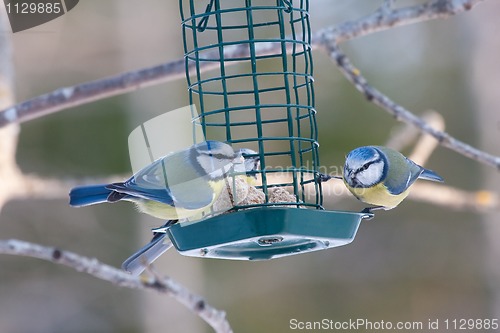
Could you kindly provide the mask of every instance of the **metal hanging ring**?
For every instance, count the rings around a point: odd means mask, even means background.
[[[205,11],[205,15],[200,21],[197,26],[197,30],[198,32],[202,32],[206,30],[210,16],[210,14],[209,14],[211,11],[215,0],[210,0],[210,2],[207,6]]]
[[[292,12],[293,8],[293,6],[290,0],[281,0],[282,3],[284,7],[285,7],[284,12],[288,13]]]

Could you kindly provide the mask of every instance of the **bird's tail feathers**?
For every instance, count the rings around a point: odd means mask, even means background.
[[[444,182],[444,180],[443,178],[433,171],[428,169],[424,169],[422,173],[420,174],[419,178],[421,179],[439,182]]]
[[[158,234],[152,241],[142,248],[135,253],[130,257],[122,264],[122,268],[133,275],[137,276],[141,274],[145,269],[147,267],[166,251],[172,247],[172,244],[165,233]]]
[[[76,187],[71,190],[69,195],[70,197],[70,205],[76,207],[84,206],[102,203],[107,201],[108,196],[113,192],[105,187],[108,185],[100,184],[102,185],[96,185]]]

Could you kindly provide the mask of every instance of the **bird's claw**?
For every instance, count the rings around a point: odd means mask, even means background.
[[[365,214],[373,214],[372,209],[372,207],[367,207],[363,209],[360,213]]]
[[[362,218],[369,220],[373,219],[374,217],[374,211],[377,210],[384,209],[384,207],[382,206],[376,206],[372,207],[367,207],[363,209],[360,213],[366,215]]]

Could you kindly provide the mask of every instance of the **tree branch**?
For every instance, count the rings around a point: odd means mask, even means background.
[[[456,210],[464,211],[471,210],[469,211],[484,212],[490,210],[498,210],[499,206],[499,198],[497,194],[493,192],[484,190],[474,191],[467,191],[458,189],[453,187],[426,182],[418,182],[413,185],[408,197],[408,199],[429,203],[434,205]]]
[[[489,154],[471,146],[453,137],[446,132],[437,130],[408,110],[396,103],[369,84],[366,79],[362,76],[359,70],[352,65],[350,61],[337,45],[335,40],[329,39],[324,39],[322,44],[329,54],[329,55],[337,64],[343,74],[368,100],[384,109],[391,114],[398,120],[411,124],[438,140],[440,144],[470,158],[491,166],[495,167],[500,170],[500,157]]]
[[[72,87],[59,89],[51,93],[37,97],[0,112],[0,126],[13,125],[0,129],[0,179],[4,180],[4,190],[0,194],[0,210],[3,203],[14,198],[41,197],[62,197],[74,181],[63,181],[44,179],[34,176],[22,174],[15,163],[15,148],[17,144],[17,122],[22,122],[73,106],[138,89],[144,86],[156,84],[185,76],[184,60],[181,59],[157,66],[127,73],[101,80],[86,83]],[[330,56],[336,60],[344,74],[364,93],[366,97],[392,114],[397,118],[415,126],[436,138],[444,145],[469,157],[500,168],[500,158],[487,154],[452,137],[447,133],[434,128],[425,121],[398,105],[369,85],[359,72],[338,48],[337,43],[402,25],[438,18],[448,17],[469,9],[483,0],[433,0],[424,4],[400,8],[393,8],[394,1],[385,0],[380,9],[369,15],[359,19],[345,22],[337,26],[320,30],[312,35],[312,42],[315,47],[321,46],[330,51]],[[245,44],[225,47],[225,58],[232,59],[249,55]],[[277,51],[282,46],[276,43],[259,43],[256,50],[259,55],[270,54]],[[0,99],[0,109],[12,102],[8,82],[4,81],[0,86],[0,96],[7,97]],[[9,59],[9,47],[3,37],[1,41],[4,62]],[[217,62],[200,62],[203,71],[219,66]],[[2,80],[10,81],[10,76],[4,65]],[[204,57],[217,58],[218,50],[212,53],[208,52]]]
[[[423,4],[405,7],[397,9],[392,9],[392,1],[385,0],[381,7],[373,13],[360,19],[344,22],[337,26],[329,27],[319,31],[313,35],[313,44],[321,44],[321,40],[327,39],[334,40],[338,43],[385,30],[396,27],[441,18],[446,18],[471,9],[476,5],[485,0],[433,0]]]
[[[489,154],[467,144],[453,137],[446,132],[435,129],[422,119],[396,103],[367,83],[367,81],[342,52],[338,46],[340,42],[367,34],[376,32],[393,27],[432,19],[448,17],[468,10],[484,0],[434,0],[424,4],[398,9],[390,10],[391,2],[387,1],[374,13],[360,20],[347,22],[336,27],[330,28],[322,32],[317,43],[323,47],[337,64],[344,75],[359,91],[363,93],[368,100],[384,109],[391,114],[398,120],[405,122],[414,126],[437,139],[440,144],[474,160],[495,167],[500,171],[500,157]]]
[[[61,88],[49,93],[31,99],[0,111],[0,128],[12,123],[21,123],[73,107],[110,97],[127,93],[147,86],[159,84],[174,80],[185,76],[186,67],[183,58],[163,64],[135,71],[131,71],[114,76],[69,87]],[[225,59],[240,58],[244,56],[249,57],[248,47],[244,44],[225,47]],[[259,56],[281,51],[279,43],[261,43],[255,48]],[[199,68],[203,72],[219,67],[219,63],[212,61],[202,61]],[[216,59],[219,55],[218,50],[204,52],[204,58]],[[193,61],[188,64],[189,69],[194,66]]]
[[[470,9],[484,0],[433,0],[423,4],[391,10],[392,1],[385,1],[380,9],[371,14],[360,19],[346,22],[337,26],[320,30],[312,35],[312,43],[314,47],[323,46],[341,68],[343,72],[369,100],[385,109],[398,119],[412,124],[435,137],[443,145],[475,160],[500,168],[500,158],[483,152],[454,138],[445,132],[435,131],[419,118],[370,86],[339,49],[337,43],[394,27],[432,19],[449,17]],[[126,93],[145,86],[162,83],[181,77],[185,73],[184,58],[164,64],[136,71],[132,71],[105,79],[90,82],[71,87],[62,88],[50,93],[36,97],[30,100],[0,111],[0,127],[13,123],[20,123],[68,108],[104,98]],[[248,55],[248,48],[246,43],[225,48],[223,56],[227,59],[233,59]],[[280,52],[281,43],[258,43],[255,48],[258,55],[272,54],[274,52]],[[218,62],[208,61],[200,62],[200,70],[205,71],[219,66]],[[210,52],[206,52],[205,57],[213,59],[218,57],[218,48]]]
[[[172,279],[168,277],[159,277],[155,274],[136,276],[131,275],[119,269],[100,262],[96,259],[86,257],[67,251],[52,247],[48,247],[14,239],[8,240],[0,240],[0,254],[20,255],[37,258],[54,263],[61,264],[74,269],[80,272],[84,272],[102,280],[108,281],[114,285],[128,288],[149,290],[168,295],[174,298],[200,317],[206,322],[218,333],[231,333],[232,329],[225,317],[225,312],[218,310],[207,304],[205,300],[199,296],[191,292],[183,286]]]
[[[15,149],[17,145],[18,124],[75,106],[133,91],[146,86],[159,84],[185,76],[185,61],[181,59],[144,69],[132,71],[111,77],[57,90],[34,98],[14,106],[7,107],[13,103],[10,88],[10,77],[2,64],[10,61],[3,53],[9,53],[8,45],[4,45],[6,34],[0,34],[0,110],[0,179],[3,183],[3,189],[0,193],[0,211],[3,203],[13,198],[42,197],[56,197],[65,196],[73,181],[48,180],[21,173],[15,162]],[[337,63],[344,74],[369,100],[388,111],[398,119],[415,126],[434,137],[442,144],[464,155],[500,169],[500,158],[487,154],[452,137],[447,133],[434,128],[369,85],[366,80],[338,48],[338,43],[398,26],[439,18],[445,18],[470,9],[482,0],[433,0],[424,4],[394,9],[392,0],[384,0],[383,6],[373,13],[358,20],[345,22],[337,26],[319,30],[311,36],[312,46],[325,48]],[[159,277],[155,274],[137,277],[129,275],[123,271],[90,258],[59,249],[17,240],[0,240],[0,254],[20,255],[42,259],[54,263],[61,264],[122,287],[151,290],[171,296],[203,319],[217,332],[233,332],[223,312],[207,304],[205,300],[168,277]],[[488,192],[466,192],[443,186],[436,187],[432,184],[416,184],[411,196],[417,200],[429,200],[432,196],[432,203],[461,208],[467,207],[471,208],[498,207],[498,197]],[[248,56],[248,46],[244,44],[225,48],[224,55],[227,60]],[[281,52],[281,43],[260,43],[255,47],[258,56]],[[201,70],[206,71],[220,66],[217,62],[204,61],[200,63]],[[214,59],[218,57],[218,50],[205,53],[205,57]],[[436,202],[436,198],[447,198],[441,202]],[[441,195],[435,195],[439,188]],[[424,152],[422,159],[427,159]],[[434,195],[427,195],[430,190]]]
[[[13,123],[20,123],[72,107],[113,96],[130,92],[146,86],[167,82],[182,77],[185,73],[185,67],[184,58],[137,71],[131,71],[111,77],[57,90],[37,97],[0,111],[0,127]],[[482,0],[433,0],[425,4],[390,10],[390,6],[386,6],[372,14],[359,19],[343,23],[338,26],[322,29],[311,35],[312,46],[317,47],[326,39],[340,42],[388,29],[394,27],[432,19],[448,17],[469,9]],[[224,56],[227,60],[248,56],[249,52],[246,43],[224,48]],[[281,43],[268,43],[257,43],[256,52],[258,56],[281,52]],[[202,61],[200,65],[200,70],[205,71],[216,68],[220,65],[216,62]],[[204,53],[205,58],[215,59],[219,57],[218,48]],[[225,65],[229,65],[236,62],[229,62]]]

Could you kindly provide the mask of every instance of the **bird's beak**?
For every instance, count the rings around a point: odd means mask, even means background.
[[[343,176],[343,177],[350,185],[354,185],[356,177],[352,170],[344,170],[345,172]]]

